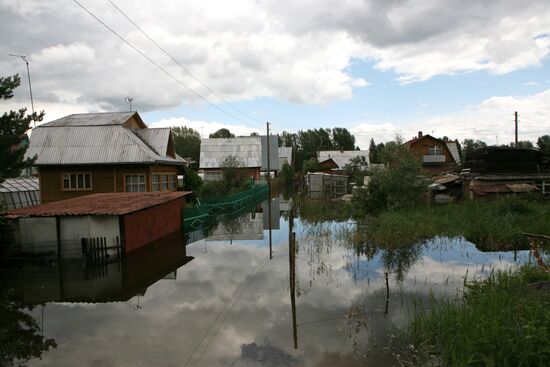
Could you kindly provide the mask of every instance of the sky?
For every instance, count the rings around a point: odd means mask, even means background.
[[[12,100],[0,101],[0,112],[31,106],[24,60],[8,54],[26,55],[29,61],[35,109],[46,111],[44,123],[73,113],[129,110],[126,97],[133,98],[132,106],[150,127],[189,126],[205,136],[224,126],[239,136],[264,131],[268,120],[274,133],[316,128],[344,127],[353,132],[360,148],[367,148],[371,137],[377,142],[392,140],[397,134],[408,140],[421,131],[438,137],[482,139],[489,144],[512,142],[514,138],[514,111],[519,113],[519,139],[535,141],[538,136],[550,133],[550,1],[530,0],[353,0],[331,1],[296,0],[290,1],[259,0],[211,1],[73,0],[0,0],[0,77],[20,73],[23,82]]]

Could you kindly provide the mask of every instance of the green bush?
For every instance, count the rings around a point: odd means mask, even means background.
[[[293,169],[289,164],[285,162],[282,167],[281,169],[281,173],[280,175],[284,182],[286,187],[291,187],[293,184],[293,176],[294,174]]]
[[[368,213],[377,213],[384,210],[393,210],[414,207],[425,202],[424,196],[427,189],[428,182],[422,175],[420,163],[413,157],[406,147],[397,141],[396,144],[392,145],[386,149],[385,154],[387,163],[385,169],[381,170],[374,170],[371,174],[366,190],[358,190],[354,199],[354,201],[359,212]]]
[[[550,366],[550,294],[531,289],[528,284],[533,282],[550,280],[550,275],[533,266],[525,266],[515,272],[509,271],[492,273],[486,280],[466,282],[463,297],[457,300],[432,300],[429,310],[418,309],[405,335],[404,342],[407,346],[402,358],[408,363],[416,365],[433,364],[451,366]]]
[[[434,206],[420,205],[416,207],[399,210],[381,212],[374,216],[370,216],[365,219],[370,229],[366,236],[376,244],[383,246],[393,245],[395,246],[408,245],[439,236],[453,237],[460,236],[487,250],[502,250],[527,245],[527,241],[522,232],[550,235],[550,205],[545,202],[530,201],[509,197],[492,201],[478,200],[472,200],[441,206]]]
[[[184,187],[183,189],[187,191],[199,192],[201,188],[203,183],[202,180],[194,170],[188,167],[184,167],[183,172],[184,170]]]
[[[225,181],[208,181],[203,184],[200,193],[199,197],[210,197],[223,196],[229,194],[230,185]]]

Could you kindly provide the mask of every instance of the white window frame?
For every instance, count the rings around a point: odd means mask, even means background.
[[[88,191],[93,190],[92,175],[90,172],[62,172],[61,177],[61,191]],[[65,187],[65,183],[68,183],[68,187]],[[86,182],[86,177],[88,177],[88,182]],[[82,181],[79,181],[81,177]]]
[[[125,174],[124,177],[124,186],[125,192],[147,192],[146,179],[146,175],[144,174]],[[134,182],[134,179],[137,179],[137,182]],[[129,181],[129,177],[131,181],[130,183]]]
[[[443,155],[443,147],[438,145],[434,146],[429,146],[428,153],[428,155]]]

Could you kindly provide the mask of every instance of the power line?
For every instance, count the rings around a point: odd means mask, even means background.
[[[209,91],[220,99],[224,103],[239,113],[257,122],[264,123],[253,116],[249,115],[226,100],[222,97],[214,90],[196,76],[188,69],[162,47],[151,37],[138,25],[121,9],[111,0],[108,0],[115,9],[116,9],[133,25],[147,38],[160,50],[172,60],[179,66],[188,74],[197,81]]]
[[[211,102],[193,89],[189,87],[179,80],[159,64],[153,60],[127,40],[115,31],[105,23],[79,2],[76,0],[72,0],[91,16],[125,43],[158,68],[175,81],[203,100],[207,103],[215,108],[221,112],[242,123],[245,124],[247,123],[230,113],[222,109],[218,106]]]

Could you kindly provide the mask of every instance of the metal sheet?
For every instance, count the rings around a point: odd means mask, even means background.
[[[240,164],[240,167],[246,168],[261,167],[261,158],[262,150],[260,137],[239,137],[230,139],[220,138],[204,139],[201,141],[200,162],[200,168],[221,168],[225,159],[229,156],[236,156]]]
[[[350,163],[352,158],[359,157],[365,157],[367,163],[370,164],[369,157],[369,150],[353,150],[349,151],[319,151],[317,155],[319,163],[326,160],[331,159],[337,164],[340,169],[343,169],[345,165]]]
[[[159,154],[141,138],[136,134],[137,130],[125,128],[121,125],[103,126],[86,126],[36,127],[30,137],[30,145],[25,155],[28,159],[37,156],[36,165],[60,165],[93,164],[149,163],[165,163],[182,164],[181,161],[166,155],[166,150]],[[159,150],[161,146],[160,140],[165,136],[168,141],[169,135],[164,132],[154,132],[150,134],[141,132],[141,134],[154,137],[153,143]]]

